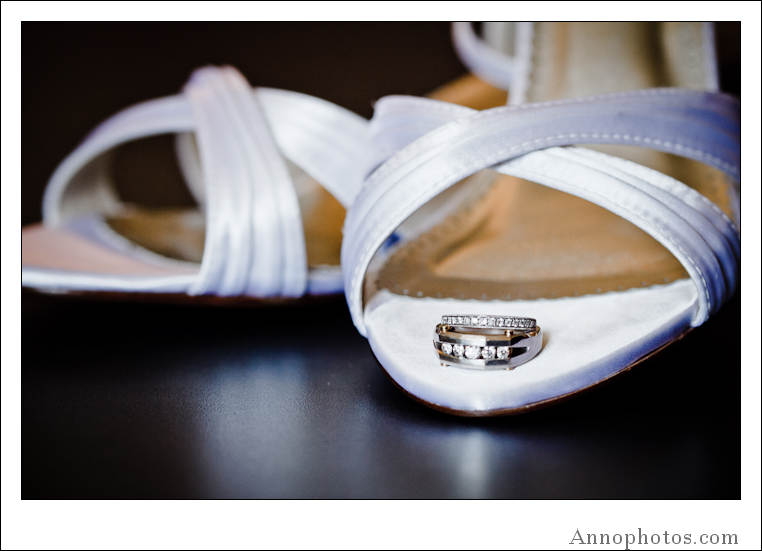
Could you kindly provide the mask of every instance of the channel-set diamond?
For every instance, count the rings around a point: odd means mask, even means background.
[[[509,348],[506,346],[487,346],[483,347],[474,345],[453,344],[448,342],[439,342],[439,347],[444,354],[460,358],[464,357],[473,360],[477,359],[492,360],[496,359],[505,360],[509,358]]]
[[[536,325],[536,320],[529,318],[506,316],[480,315],[457,316],[453,315],[452,316],[446,315],[441,318],[443,324],[450,325],[473,327],[521,329],[533,329]]]
[[[465,357],[468,359],[476,359],[480,357],[481,353],[481,348],[478,346],[472,346],[470,345],[465,347]]]
[[[483,348],[482,347],[481,355],[483,359],[488,360],[494,359],[496,354],[496,348],[493,346],[487,346]]]

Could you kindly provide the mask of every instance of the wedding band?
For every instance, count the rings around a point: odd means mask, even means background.
[[[442,316],[441,324],[469,328],[492,328],[490,327],[517,329],[530,329],[536,327],[536,320],[532,318],[511,316],[481,315],[472,315],[448,315]]]
[[[434,333],[434,346],[442,365],[486,370],[497,369],[512,369],[534,358],[542,349],[542,331],[534,319],[511,316],[459,315],[461,316],[442,316],[442,323],[436,325]]]

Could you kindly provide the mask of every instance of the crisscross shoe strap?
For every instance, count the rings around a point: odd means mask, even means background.
[[[297,198],[284,158],[289,158],[314,177],[346,207],[359,190],[369,147],[367,121],[351,112],[317,98],[283,90],[251,89],[241,74],[229,67],[197,69],[182,95],[157,99],[133,106],[105,121],[59,166],[51,178],[43,202],[44,223],[55,226],[64,223],[66,219],[88,211],[105,214],[119,210],[119,201],[105,172],[102,154],[124,142],[162,133],[195,134],[196,143],[182,149],[181,163],[190,178],[189,185],[206,210],[206,235],[203,259],[198,273],[185,291],[191,294],[274,296],[301,296],[307,287],[308,281],[304,236]]]
[[[356,326],[363,332],[361,283],[373,254],[399,224],[429,200],[463,178],[485,168],[517,176],[585,198],[633,222],[669,249],[685,267],[698,288],[698,305],[692,324],[700,324],[729,296],[735,285],[739,249],[737,229],[718,207],[693,190],[671,178],[631,162],[590,151],[556,146],[607,143],[643,146],[703,161],[737,180],[740,173],[739,105],[735,99],[719,94],[677,89],[654,89],[571,100],[497,108],[479,112],[449,104],[416,98],[392,97],[379,101],[371,126],[372,134],[383,163],[369,175],[346,221],[342,257],[346,295]]]

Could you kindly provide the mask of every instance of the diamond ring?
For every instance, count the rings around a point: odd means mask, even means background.
[[[442,364],[474,369],[512,369],[534,358],[542,348],[542,331],[534,319],[514,316],[460,315],[442,317],[442,322],[435,327],[433,344]]]
[[[446,315],[442,317],[441,324],[469,328],[499,328],[527,330],[536,327],[536,320],[532,318],[511,316],[481,315]]]

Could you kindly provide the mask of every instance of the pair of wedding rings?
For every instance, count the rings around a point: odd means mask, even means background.
[[[533,318],[472,314],[470,315],[444,315],[434,331],[434,345],[440,361],[444,365],[486,370],[497,369],[512,369],[534,358],[542,347],[542,331]]]

